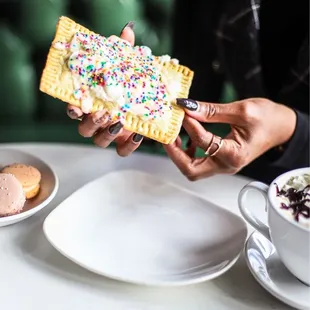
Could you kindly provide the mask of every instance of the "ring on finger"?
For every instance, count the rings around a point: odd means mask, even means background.
[[[205,154],[208,158],[209,156],[211,157],[215,156],[220,150],[223,144],[223,139],[221,137],[214,135],[213,135],[210,143],[206,151],[205,150]],[[215,150],[213,151],[211,150],[215,148]]]

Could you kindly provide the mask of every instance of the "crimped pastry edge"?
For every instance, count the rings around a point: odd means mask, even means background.
[[[46,64],[41,77],[40,86],[40,91],[74,106],[80,107],[81,102],[74,97],[72,89],[65,88],[61,82],[61,75],[64,68],[63,64],[66,57],[63,52],[53,47],[53,43],[58,42],[70,42],[73,36],[77,32],[81,32],[90,35],[95,33],[86,28],[67,17],[61,16],[57,24],[55,36],[47,56]],[[139,117],[129,112],[126,113],[126,119],[124,128],[128,130],[139,134],[164,144],[169,144],[174,142],[179,134],[184,116],[184,110],[172,102],[172,109],[167,130],[162,130],[155,125],[151,120],[147,121],[143,120]],[[167,62],[162,65],[168,70],[181,73],[182,75],[180,90],[176,96],[182,98],[187,98],[194,74],[192,70],[184,66]],[[94,103],[92,112],[98,111],[108,107],[108,103],[98,98]]]

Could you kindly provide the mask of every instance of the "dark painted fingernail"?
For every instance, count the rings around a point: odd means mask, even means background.
[[[108,130],[111,135],[116,135],[114,134],[120,133],[118,132],[122,129],[123,125],[121,122],[118,122],[110,126]]]
[[[186,148],[189,148],[191,146],[192,142],[193,141],[189,138],[186,144]]]
[[[198,104],[195,100],[183,98],[178,98],[177,100],[176,98],[177,105],[181,106],[191,111],[195,111],[198,110]]]
[[[131,28],[133,31],[134,26],[134,22],[132,21],[131,21],[127,23],[122,29],[120,33],[121,35],[123,31],[126,27],[127,27]]]
[[[134,142],[136,143],[140,142],[143,138],[143,136],[139,134],[135,134],[132,139],[133,141]]]
[[[78,115],[75,111],[74,109],[70,109],[69,108],[68,113],[71,117],[76,118],[78,117]]]

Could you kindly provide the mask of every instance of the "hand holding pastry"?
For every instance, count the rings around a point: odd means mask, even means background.
[[[217,174],[235,174],[255,159],[267,151],[283,144],[291,138],[295,130],[296,122],[296,115],[294,111],[283,105],[275,103],[267,99],[259,98],[253,98],[226,104],[218,104],[202,102],[198,102],[190,99],[177,99],[177,103],[181,106],[185,108],[186,114],[183,125],[189,135],[191,143],[186,151],[182,150],[179,139],[172,145],[163,145],[168,155],[187,178],[193,181],[211,176]],[[214,135],[203,128],[200,122],[211,123],[223,123],[230,124],[231,130],[228,136],[223,139]],[[206,156],[202,158],[196,158],[195,153],[197,146],[205,151]]]
[[[176,139],[180,131],[185,113],[175,102],[178,97],[187,98],[191,85],[194,73],[191,69],[180,64],[177,59],[172,58],[168,55],[155,56],[148,46],[134,46],[134,35],[131,22],[122,29],[121,37],[111,36],[107,38],[92,31],[78,24],[69,18],[61,16],[57,24],[55,36],[48,54],[46,63],[41,77],[40,86],[41,91],[70,105],[67,110],[71,118],[83,118],[78,131],[85,137],[93,136],[96,144],[102,147],[107,147],[112,141],[116,141],[118,154],[122,156],[128,155],[138,147],[144,137],[166,144],[173,143]]]
[[[81,109],[75,106],[69,104],[67,107],[67,114],[72,119],[76,119],[83,118],[78,127],[79,133],[84,137],[94,137],[94,143],[98,146],[104,148],[108,147],[114,140],[117,144],[116,148],[117,152],[120,156],[128,156],[139,147],[143,139],[142,135],[133,133],[127,130],[123,129],[123,125],[119,122],[114,124],[111,123],[108,111],[106,110],[99,111],[88,115],[84,115]],[[132,45],[134,45],[135,37],[133,30],[133,23],[130,22],[122,29],[120,37],[128,42]]]

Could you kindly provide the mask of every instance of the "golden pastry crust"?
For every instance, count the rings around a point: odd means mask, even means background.
[[[184,110],[175,104],[175,98],[187,98],[189,93],[194,73],[188,68],[184,66],[176,64],[170,61],[161,63],[161,74],[171,79],[178,75],[179,83],[179,87],[175,97],[169,101],[171,108],[171,112],[168,117],[158,120],[151,119],[147,120],[143,119],[131,111],[125,112],[125,117],[124,128],[128,130],[165,144],[174,142],[180,131],[184,115]],[[77,107],[81,107],[81,100],[74,97],[74,85],[71,72],[66,62],[68,58],[67,52],[54,47],[54,44],[58,42],[70,43],[74,35],[78,32],[89,35],[98,35],[66,17],[60,17],[59,21],[56,28],[56,34],[48,54],[46,64],[41,79],[40,86],[40,90],[47,94]],[[115,103],[106,101],[99,98],[95,98],[93,104],[91,113],[105,108],[110,112],[115,107]],[[159,62],[160,62],[160,57],[154,57]],[[160,126],[163,121],[165,126]]]

